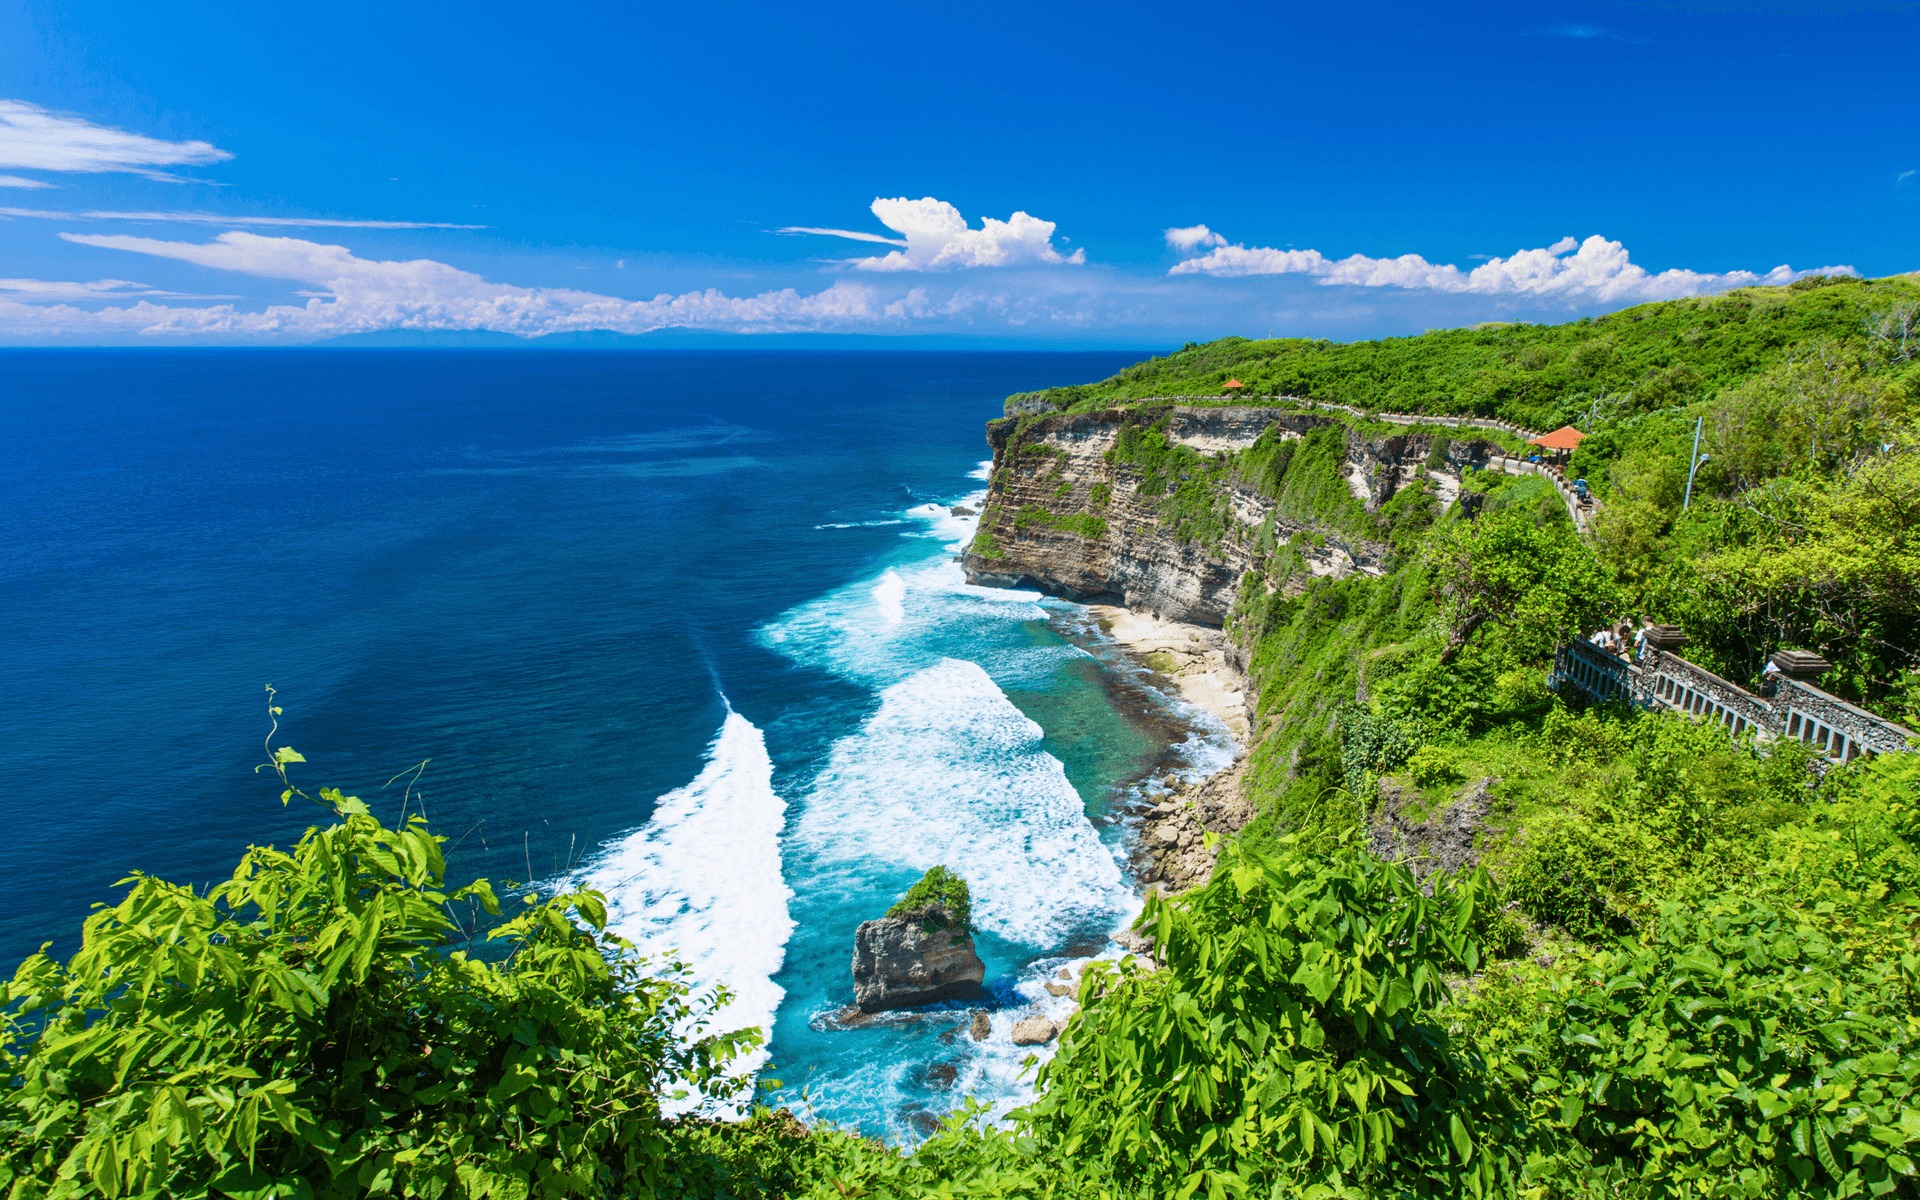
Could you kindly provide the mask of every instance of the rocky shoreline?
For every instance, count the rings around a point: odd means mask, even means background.
[[[1223,840],[1242,829],[1256,813],[1242,793],[1249,729],[1247,681],[1237,668],[1228,636],[1214,627],[1167,619],[1149,612],[1098,604],[1086,606],[1101,636],[1144,670],[1153,685],[1220,719],[1238,744],[1233,764],[1199,781],[1183,780],[1173,772],[1143,790],[1153,803],[1135,809],[1138,818],[1129,863],[1143,894],[1176,894],[1210,879]],[[1207,834],[1214,834],[1214,845],[1207,845]]]

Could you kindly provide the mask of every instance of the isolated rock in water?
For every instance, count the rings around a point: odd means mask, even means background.
[[[945,1000],[978,995],[985,971],[971,940],[947,928],[928,933],[918,922],[891,918],[863,922],[858,929],[852,965],[857,1006],[868,1013],[918,1006]]]
[[[988,1015],[984,1012],[976,1012],[973,1016],[969,1032],[971,1039],[976,1042],[983,1042],[991,1033],[991,1024]]]
[[[964,880],[944,866],[934,866],[881,918],[859,925],[852,965],[857,1006],[868,1013],[920,1006],[944,1000],[980,996],[985,967],[972,945],[970,889]]]
[[[1058,1033],[1056,1026],[1047,1018],[1038,1015],[1025,1018],[1015,1023],[1012,1029],[1012,1040],[1014,1044],[1024,1046],[1045,1044],[1053,1039]]]
[[[1055,997],[1063,997],[1073,995],[1075,990],[1071,985],[1048,982],[1044,984],[1046,992]]]

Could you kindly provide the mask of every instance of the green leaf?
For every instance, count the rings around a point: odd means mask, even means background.
[[[1449,1115],[1449,1131],[1452,1145],[1462,1164],[1470,1162],[1473,1154],[1473,1143],[1460,1116],[1456,1113]]]
[[[275,1200],[276,1196],[284,1194],[276,1181],[264,1168],[240,1163],[230,1168],[215,1178],[210,1185],[212,1189],[235,1200]]]

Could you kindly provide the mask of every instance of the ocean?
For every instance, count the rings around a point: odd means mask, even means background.
[[[0,487],[9,535],[0,548],[0,779],[9,835],[0,842],[0,952],[15,963],[44,943],[70,953],[82,918],[134,869],[194,884],[224,877],[249,844],[291,843],[319,810],[283,807],[261,764],[271,684],[305,784],[342,786],[394,821],[417,763],[412,799],[446,837],[454,875],[604,889],[617,927],[653,955],[675,951],[701,981],[733,991],[726,1022],[768,1028],[767,1072],[801,1115],[908,1139],[971,1093],[1005,1111],[1031,1086],[1007,1032],[1057,966],[1097,953],[1138,905],[1124,859],[1125,806],[1146,772],[1215,770],[1233,750],[1218,723],[1158,694],[1073,605],[1026,592],[970,587],[954,561],[985,483],[983,426],[1008,392],[1103,377],[1143,355],[1118,353],[311,350],[0,351]],[[966,1039],[959,1010],[845,1023],[853,932],[937,862],[969,878],[996,1012],[987,1042]]]

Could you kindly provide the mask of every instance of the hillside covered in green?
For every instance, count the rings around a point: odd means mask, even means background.
[[[1794,356],[1796,349],[1825,340],[1838,343],[1889,342],[1896,352],[1913,344],[1916,334],[1892,324],[1879,330],[1880,318],[1920,298],[1920,274],[1865,281],[1843,276],[1814,277],[1783,288],[1744,288],[1713,296],[1651,303],[1560,325],[1502,323],[1351,343],[1293,338],[1258,340],[1230,337],[1136,364],[1101,382],[1048,388],[1009,399],[1036,399],[1060,411],[1083,411],[1157,397],[1219,396],[1229,379],[1239,379],[1249,396],[1290,396],[1383,411],[1498,417],[1533,429],[1551,429],[1598,409],[1619,413],[1645,412],[1702,399]],[[1903,384],[1910,390],[1920,385],[1910,358]]]
[[[473,930],[499,902],[485,883],[449,890],[439,842],[419,823],[388,831],[353,798],[322,790],[323,820],[293,852],[256,851],[210,893],[143,877],[91,920],[75,959],[24,963],[1,995],[0,1185],[13,1197],[941,1197],[1920,1197],[1920,752],[1829,765],[1795,742],[1764,744],[1674,715],[1584,705],[1545,687],[1553,646],[1570,635],[1641,611],[1689,631],[1688,657],[1746,684],[1776,648],[1817,649],[1837,666],[1820,684],[1911,727],[1920,715],[1920,285],[1904,279],[1817,282],[1655,305],[1558,327],[1506,326],[1346,345],[1228,339],[1043,396],[1056,408],[1090,408],[1173,394],[1215,394],[1229,374],[1271,393],[1371,409],[1498,416],[1543,428],[1574,420],[1590,435],[1573,462],[1601,500],[1591,531],[1577,531],[1545,480],[1485,473],[1464,483],[1485,498],[1471,521],[1424,475],[1369,513],[1344,483],[1347,425],[1208,457],[1170,444],[1160,425],[1130,429],[1113,451],[1156,486],[1159,519],[1187,543],[1255,547],[1227,628],[1247,659],[1255,731],[1243,787],[1257,811],[1202,887],[1146,903],[1154,956],[1090,970],[1034,1103],[998,1129],[968,1109],[920,1145],[893,1148],[752,1106],[756,1082],[730,1070],[756,1038],[706,1036],[713,1004],[606,932],[604,900],[588,892],[532,898],[478,951]],[[1237,525],[1224,502],[1228,487],[1255,487],[1297,520],[1390,546],[1382,574],[1316,578],[1303,564],[1303,538]],[[1695,427],[1710,458],[1684,493]],[[711,1100],[703,1115],[675,1116],[674,1092]],[[293,750],[271,763],[294,800]],[[748,1120],[707,1119],[733,1103]]]

